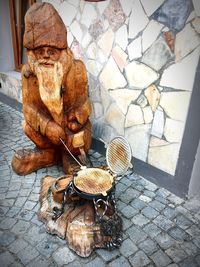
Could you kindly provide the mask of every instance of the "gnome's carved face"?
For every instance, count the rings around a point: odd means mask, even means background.
[[[37,60],[44,60],[45,63],[45,60],[48,67],[48,60],[53,61],[58,61],[60,59],[61,51],[62,50],[52,47],[48,47],[48,46],[46,47],[40,47],[34,50],[34,54],[35,54]]]

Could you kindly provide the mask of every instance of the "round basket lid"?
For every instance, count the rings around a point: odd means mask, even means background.
[[[106,153],[106,158],[108,166],[113,173],[120,175],[125,173],[130,166],[132,156],[131,149],[131,148],[128,142],[124,137],[120,136],[119,136],[112,139],[107,148]]]

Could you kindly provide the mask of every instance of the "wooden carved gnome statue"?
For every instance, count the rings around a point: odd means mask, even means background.
[[[22,124],[25,134],[33,141],[36,146],[34,149],[22,149],[17,151],[14,155],[12,161],[12,166],[15,172],[21,175],[25,175],[43,167],[54,165],[60,161],[63,163],[64,171],[69,173],[69,159],[60,140],[60,138],[64,141],[70,150],[75,155],[85,155],[90,147],[91,143],[91,125],[89,120],[89,116],[91,112],[91,105],[88,96],[88,83],[85,66],[82,61],[74,59],[73,54],[67,44],[67,34],[65,25],[57,12],[51,4],[47,3],[35,3],[28,11],[25,17],[25,30],[23,42],[24,46],[27,50],[27,62],[22,69],[22,88],[24,121]]]

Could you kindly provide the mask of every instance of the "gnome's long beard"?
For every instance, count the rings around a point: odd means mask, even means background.
[[[61,124],[63,117],[63,101],[61,93],[61,88],[63,76],[63,67],[61,63],[59,62],[54,62],[53,61],[51,65],[47,65],[43,64],[46,62],[39,61],[35,61],[34,64],[34,72],[38,79],[40,96],[43,102],[48,109],[56,123]],[[47,64],[51,63],[48,60]]]

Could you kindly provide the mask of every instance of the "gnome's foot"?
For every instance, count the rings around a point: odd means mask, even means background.
[[[58,162],[57,155],[56,151],[53,149],[40,149],[37,148],[33,149],[23,149],[16,151],[13,157],[12,162],[12,167],[15,172],[20,175],[25,175],[44,167],[52,166]]]

